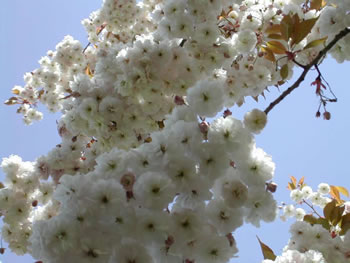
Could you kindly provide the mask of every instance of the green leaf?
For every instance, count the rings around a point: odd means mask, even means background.
[[[319,45],[324,44],[328,37],[325,37],[320,39],[314,40],[312,41],[307,44],[303,49],[304,50],[310,48],[315,47]]]
[[[265,244],[257,237],[258,240],[260,244],[261,248],[264,258],[265,259],[275,260],[276,259],[276,255],[274,253],[271,248],[270,248]]]
[[[286,79],[288,77],[289,71],[288,64],[284,64],[280,70],[280,74],[282,78],[282,79]]]
[[[323,228],[328,229],[326,230],[330,230],[331,227],[328,220],[324,218],[318,218],[317,221],[316,225],[317,224],[319,224],[323,226]]]

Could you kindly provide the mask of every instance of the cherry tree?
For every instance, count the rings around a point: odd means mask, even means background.
[[[226,262],[238,253],[233,233],[247,222],[259,227],[261,222],[272,222],[278,214],[278,207],[273,195],[277,187],[273,180],[275,165],[271,157],[255,144],[254,134],[260,133],[265,126],[270,112],[301,84],[312,68],[319,73],[312,84],[319,99],[316,117],[331,118],[327,105],[337,100],[318,66],[328,53],[340,63],[349,59],[348,14],[350,4],[344,1],[228,1],[146,0],[142,2],[105,0],[101,8],[82,21],[88,33],[88,44],[84,45],[68,35],[39,61],[40,67],[25,75],[26,85],[12,88],[13,95],[4,104],[17,105],[26,125],[43,117],[36,107],[39,102],[53,112],[63,112],[57,124],[62,141],[47,154],[31,162],[25,162],[18,156],[5,157],[1,166],[7,176],[0,191],[1,209],[4,223],[2,237],[17,255],[29,253],[40,262],[97,262]],[[266,262],[325,261],[336,257],[337,262],[348,262],[350,237],[346,231],[350,225],[348,205],[339,194],[349,195],[345,188],[322,184],[315,193],[304,182],[293,177],[290,186],[292,200],[309,206],[318,217],[306,215],[305,211],[290,205],[284,207],[284,216],[295,216],[298,221],[292,228],[292,237],[284,253],[278,257],[260,240]],[[249,96],[257,100],[273,85],[284,91],[265,109],[248,111],[243,120],[234,119],[231,109],[242,105]],[[302,73],[293,84],[289,83],[295,68],[300,68]],[[319,205],[324,211],[321,215],[314,207]],[[330,245],[339,247],[333,251]]]

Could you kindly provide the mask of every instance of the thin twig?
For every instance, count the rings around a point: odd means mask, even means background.
[[[106,26],[104,23],[103,26],[102,24],[98,30],[97,35],[98,37],[100,34]],[[83,50],[82,53],[86,53],[85,52],[87,49],[91,44],[91,42],[88,42],[88,43]]]
[[[303,200],[303,204],[304,203],[312,209],[315,214],[321,218],[323,217],[315,210],[314,206],[309,204],[307,201]]]
[[[313,61],[306,65],[305,66],[303,71],[295,83],[286,90],[276,99],[272,102],[270,104],[264,111],[267,114],[278,104],[294,90],[299,87],[299,86],[304,80],[307,74],[312,67],[318,64],[318,63],[327,53],[338,41],[344,37],[349,33],[350,33],[350,29],[349,28],[345,28],[337,34],[333,40],[322,50],[320,51],[318,55]]]

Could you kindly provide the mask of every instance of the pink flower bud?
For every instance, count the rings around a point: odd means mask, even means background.
[[[326,120],[330,120],[331,119],[331,115],[330,112],[326,111],[323,113],[323,118]]]
[[[277,188],[277,184],[273,182],[268,182],[270,183],[266,183],[266,190],[272,193],[276,192]]]
[[[178,96],[176,95],[174,99],[174,103],[177,105],[184,105],[185,103],[184,99],[182,98],[184,97]]]

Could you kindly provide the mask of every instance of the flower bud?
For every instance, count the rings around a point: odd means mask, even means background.
[[[323,118],[326,120],[330,120],[331,119],[331,115],[330,112],[326,111],[323,113]]]
[[[266,183],[266,190],[272,193],[276,192],[277,188],[277,184],[273,182],[269,182],[271,183]]]

